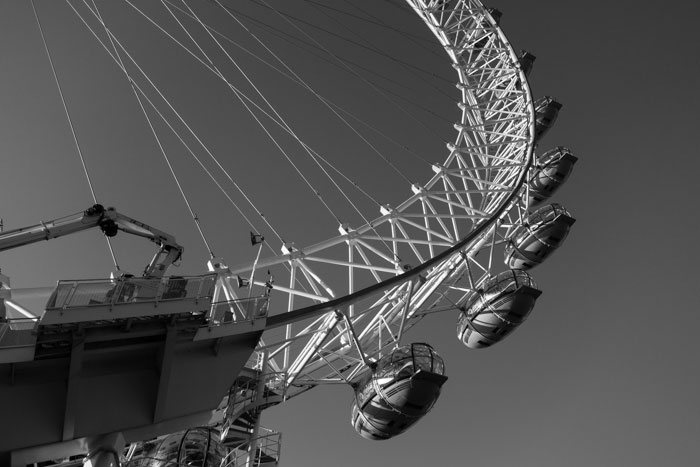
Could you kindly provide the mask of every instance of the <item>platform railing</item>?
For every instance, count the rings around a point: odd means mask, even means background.
[[[213,294],[216,276],[212,274],[203,276],[173,277],[158,279],[147,279],[131,277],[109,280],[60,280],[55,290],[47,302],[46,309],[60,309],[124,304],[129,303],[158,302],[172,300],[191,300],[195,301],[202,298],[211,298]]]
[[[267,316],[269,301],[269,295],[258,296],[234,300],[217,302],[212,304],[210,324],[212,326],[231,323],[239,321],[254,321],[255,319],[262,318]]]
[[[260,426],[260,435],[250,442],[251,445],[255,440],[256,450],[256,454],[253,459],[249,459],[247,450],[243,449],[237,449],[231,450],[227,456],[221,462],[220,467],[259,467],[272,464],[278,465],[281,452],[281,433]]]

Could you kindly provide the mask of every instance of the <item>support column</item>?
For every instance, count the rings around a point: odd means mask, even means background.
[[[81,394],[79,393],[84,351],[85,338],[83,333],[78,332],[74,332],[73,337],[68,379],[67,386],[66,400],[62,440],[67,441],[74,439],[76,413],[80,404],[80,400]]]

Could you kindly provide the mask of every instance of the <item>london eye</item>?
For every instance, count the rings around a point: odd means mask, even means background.
[[[111,68],[104,84],[122,86],[120,97],[82,117],[85,128],[127,100],[139,118],[122,124],[140,126],[170,185],[165,191],[138,154],[113,155],[102,169],[91,158],[73,103],[55,44],[57,7],[37,1],[27,5],[25,16],[33,19],[47,77],[54,81],[64,131],[75,144],[75,163],[93,195],[73,216],[34,219],[28,228],[5,219],[0,251],[22,252],[39,242],[93,229],[106,235],[114,273],[107,279],[63,278],[49,290],[42,311],[22,304],[23,289],[10,287],[15,258],[3,259],[0,302],[0,395],[15,402],[3,416],[0,461],[13,465],[44,465],[201,466],[280,465],[280,434],[259,424],[262,411],[326,384],[349,385],[351,425],[367,440],[389,439],[409,429],[431,410],[450,374],[435,344],[411,341],[411,328],[435,314],[454,314],[454,336],[471,350],[495,346],[525,322],[540,294],[533,270],[562,244],[576,219],[559,203],[555,192],[568,178],[577,159],[569,148],[542,146],[562,106],[552,97],[533,98],[527,78],[535,56],[514,50],[500,27],[501,12],[473,0],[388,1],[383,7],[420,20],[442,50],[440,58],[453,68],[455,121],[444,124],[452,138],[425,156],[325,95],[326,78],[315,84],[271,45],[270,37],[293,33],[297,43],[382,96],[409,119],[419,113],[398,97],[412,90],[371,75],[381,67],[361,66],[316,41],[304,16],[263,0],[252,3],[260,16],[254,17],[238,4],[221,1],[102,2],[90,1],[61,3],[61,13]],[[323,151],[308,142],[303,133],[331,131],[324,127],[306,128],[283,111],[285,104],[306,113],[284,90],[255,81],[257,68],[272,70],[325,112],[337,127],[360,142],[351,149],[331,134]],[[158,210],[161,221],[185,214],[206,264],[203,272],[178,275],[173,269],[186,259],[181,236],[142,214]],[[112,243],[129,234],[140,253],[152,242],[158,248],[143,272],[123,269]],[[422,84],[435,78],[372,43],[353,37],[364,55],[369,50]],[[138,202],[114,208],[101,204],[132,188],[133,180],[142,180]],[[242,137],[257,131],[280,162],[272,164]],[[356,7],[341,14],[397,32],[399,28]],[[230,117],[215,107],[222,95],[246,117]],[[403,30],[396,40],[422,48],[424,39]],[[211,240],[218,236],[246,247],[228,251]],[[227,32],[227,25],[248,38],[248,47]],[[411,154],[398,156],[382,147],[394,145]],[[205,207],[215,195],[227,209]],[[322,16],[330,7],[306,1]],[[94,58],[90,55],[81,62],[87,69]],[[339,93],[352,101],[353,89]],[[230,136],[214,133],[230,127]],[[326,27],[341,32],[342,23]]]

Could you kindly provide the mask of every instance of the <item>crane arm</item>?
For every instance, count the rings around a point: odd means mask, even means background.
[[[119,229],[130,234],[146,238],[159,245],[160,249],[145,269],[143,276],[149,278],[158,278],[163,276],[168,267],[181,257],[183,249],[175,240],[173,236],[134,219],[123,215],[112,208],[106,209],[98,203],[79,214],[40,223],[36,225],[17,229],[0,233],[0,251],[6,250],[75,233],[92,228],[99,227],[107,237],[114,237]]]
[[[178,244],[173,236],[169,234],[136,220],[121,214],[109,207],[105,212],[105,219],[114,223],[117,229],[131,234],[149,239],[160,246],[160,250],[155,255],[151,261],[144,270],[143,277],[150,278],[159,278],[163,276],[170,265],[176,262],[181,256],[184,248]],[[106,235],[110,235],[105,229],[105,225],[100,225]]]
[[[16,229],[0,233],[0,251],[11,249],[45,240],[56,238],[75,233],[91,228],[99,226],[100,222],[103,219],[104,209],[101,205],[95,205],[82,213],[53,220],[40,223],[36,225]]]

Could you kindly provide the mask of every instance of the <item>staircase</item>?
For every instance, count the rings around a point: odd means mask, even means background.
[[[224,445],[231,450],[229,454],[222,463],[220,467],[275,467],[279,465],[280,443],[281,434],[259,426],[259,418],[262,410],[283,401],[285,396],[285,386],[286,374],[281,372],[268,372],[264,373],[259,370],[246,368],[239,376],[230,390],[226,403],[223,422],[221,428],[221,440]],[[252,448],[256,451],[254,456],[248,456]]]
[[[266,428],[260,427],[258,432],[258,436],[253,439],[248,438],[244,444],[239,444],[237,448],[233,448],[222,462],[220,467],[278,467],[279,463],[281,444],[281,433]],[[256,454],[253,458],[249,460],[248,449],[254,439],[256,447]]]

